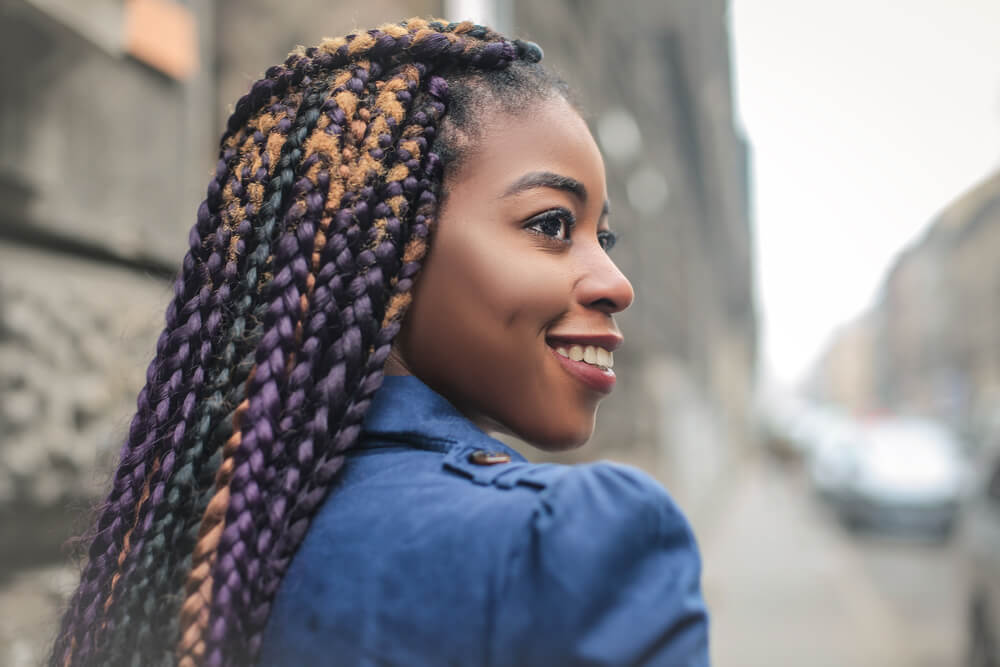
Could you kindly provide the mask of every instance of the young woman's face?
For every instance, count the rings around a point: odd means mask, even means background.
[[[614,374],[606,356],[623,342],[612,315],[630,306],[633,288],[605,251],[610,239],[604,167],[600,153],[584,121],[566,101],[555,97],[518,116],[498,114],[486,122],[481,138],[459,172],[445,183],[447,198],[433,231],[431,247],[414,290],[414,300],[399,338],[398,353],[407,368],[481,427],[510,433],[544,449],[562,449],[583,444],[592,434],[598,402],[614,388]],[[585,360],[573,360],[584,352]]]

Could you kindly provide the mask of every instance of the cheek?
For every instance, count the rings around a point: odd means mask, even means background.
[[[571,302],[574,278],[563,257],[546,252],[519,238],[510,243],[495,234],[486,244],[477,239],[463,239],[461,243],[445,242],[433,248],[415,289],[414,300],[400,338],[403,353],[413,372],[476,422],[494,422],[527,441],[551,450],[581,445],[592,432],[596,401],[574,386],[554,358],[543,337],[548,327],[567,313]]]
[[[501,236],[489,243],[467,238],[450,239],[434,250],[417,285],[412,322],[416,331],[426,333],[436,329],[438,339],[462,350],[498,353],[505,348],[525,345],[528,338],[538,338],[548,323],[566,310],[573,282],[559,267],[558,260],[524,244],[511,243]],[[425,343],[432,343],[428,336],[420,336]]]

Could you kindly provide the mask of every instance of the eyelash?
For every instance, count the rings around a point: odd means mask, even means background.
[[[568,209],[557,208],[542,213],[533,217],[525,223],[525,228],[548,239],[561,244],[567,244],[571,242],[571,233],[576,221],[572,213]],[[564,233],[564,237],[559,237],[560,230]],[[554,230],[551,225],[557,226]]]
[[[559,244],[571,244],[571,234],[576,222],[575,218],[569,210],[560,208],[544,212],[528,220],[524,227]],[[610,251],[617,241],[617,235],[609,230],[600,230],[597,235],[599,244],[606,251]],[[564,225],[564,237],[559,239],[559,231],[554,230],[550,227],[546,232],[541,226],[553,224],[559,225],[558,230],[562,230]]]

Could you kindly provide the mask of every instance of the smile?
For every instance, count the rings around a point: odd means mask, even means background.
[[[550,340],[548,346],[554,357],[566,372],[588,388],[601,394],[609,394],[616,384],[616,376],[613,367],[614,363],[612,351],[602,345],[573,343],[567,340]],[[621,342],[619,338],[607,346],[616,347]]]
[[[578,345],[574,345],[567,347],[559,346],[554,349],[558,354],[573,361],[582,361],[587,364],[606,370],[613,368],[614,364],[613,353],[603,347],[591,345],[584,346]]]

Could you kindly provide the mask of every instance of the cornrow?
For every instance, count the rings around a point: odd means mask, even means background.
[[[474,146],[479,120],[490,109],[514,110],[566,89],[540,66],[541,50],[472,24],[413,19],[302,48],[266,73],[236,105],[222,137],[218,163],[190,235],[186,255],[109,494],[97,512],[85,566],[51,654],[50,665],[234,665],[254,662],[281,578],[361,429],[391,346],[405,316],[442,196],[442,182]]]

